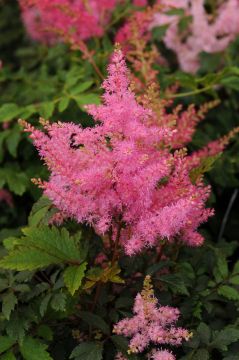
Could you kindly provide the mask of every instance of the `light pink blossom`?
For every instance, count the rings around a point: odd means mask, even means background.
[[[129,353],[141,353],[151,344],[155,346],[160,345],[172,345],[177,346],[181,345],[183,340],[188,340],[191,336],[186,329],[176,327],[175,324],[179,317],[179,309],[167,306],[159,306],[157,300],[154,296],[152,288],[150,285],[150,278],[146,277],[144,288],[144,290],[136,296],[133,310],[134,316],[131,318],[126,318],[118,322],[114,327],[114,331],[116,334],[131,338],[129,345]],[[167,359],[166,354],[169,360],[174,359],[168,351],[155,351],[152,358],[156,360],[161,359]]]
[[[170,352],[167,350],[160,350],[158,351],[154,351],[151,356],[150,358],[153,360],[176,360],[175,356]]]
[[[116,355],[114,360],[127,360],[127,358],[120,352],[119,351]]]
[[[229,44],[239,33],[239,0],[229,0],[223,1],[221,5],[217,7],[217,13],[212,15],[207,13],[204,7],[206,1],[202,0],[161,0],[160,2],[164,7],[161,12],[156,13],[150,27],[153,28],[157,26],[169,25],[163,40],[168,48],[176,52],[180,66],[184,71],[194,73],[200,68],[199,54],[202,52],[212,53],[221,52],[225,50]],[[191,17],[188,27],[185,31],[180,31],[179,26],[181,16],[173,14],[171,15],[166,12],[173,8],[184,9],[184,16]]]

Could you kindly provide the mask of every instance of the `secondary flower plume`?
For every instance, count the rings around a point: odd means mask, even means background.
[[[117,4],[118,0],[86,0],[88,1],[80,0],[19,0],[22,11],[22,15],[23,21],[28,32],[32,39],[35,40],[50,44],[60,40],[66,40],[70,38],[71,42],[81,40],[85,40],[91,37],[98,37],[103,35],[105,26],[109,20],[112,11]]]
[[[171,345],[176,346],[181,345],[183,340],[188,340],[191,335],[186,329],[176,327],[175,324],[179,317],[179,309],[167,306],[159,306],[152,287],[150,278],[148,275],[144,282],[144,286],[143,291],[136,296],[133,310],[134,316],[130,318],[123,319],[114,326],[114,332],[119,335],[123,335],[131,338],[129,345],[129,353],[140,353],[147,349],[148,346],[152,344],[155,346],[160,345]],[[168,350],[158,350],[154,349],[152,353],[151,359],[158,360],[174,360],[175,358]]]
[[[156,246],[161,238],[172,242],[176,240],[192,246],[197,246],[203,244],[203,238],[197,231],[197,227],[212,215],[212,210],[204,208],[211,189],[203,184],[201,178],[195,182],[191,182],[187,151],[183,148],[184,144],[177,136],[177,125],[182,123],[180,116],[187,122],[187,116],[178,114],[177,110],[171,117],[163,109],[158,113],[150,109],[150,102],[143,105],[137,101],[130,87],[128,70],[121,50],[115,50],[108,69],[109,75],[103,84],[104,93],[102,106],[88,105],[88,111],[95,119],[95,127],[85,129],[72,123],[55,123],[43,122],[44,131],[40,131],[25,123],[26,131],[30,132],[35,145],[51,173],[49,181],[44,182],[38,181],[44,192],[65,217],[75,218],[79,223],[88,223],[101,235],[109,233],[113,241],[122,246],[129,255],[137,253],[146,247]],[[174,123],[169,125],[169,119],[174,119]]]
[[[199,55],[201,52],[214,53],[224,51],[228,46],[230,42],[234,40],[239,33],[239,0],[231,0],[221,1],[221,5],[216,6],[215,11],[210,14],[206,12],[205,7],[206,0],[160,0],[159,3],[163,6],[161,11],[155,14],[154,19],[151,24],[151,28],[158,26],[169,25],[163,40],[168,48],[176,52],[180,66],[184,71],[193,73],[197,71],[200,66]],[[170,14],[168,11],[175,9],[183,9],[184,16],[173,13]],[[180,25],[182,18],[189,23],[185,29],[180,29]]]

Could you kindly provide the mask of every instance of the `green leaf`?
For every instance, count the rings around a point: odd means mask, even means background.
[[[174,9],[174,8],[167,11],[166,12],[167,15],[172,16],[183,16],[184,14],[184,9],[182,8],[176,8]]]
[[[62,262],[67,261],[71,262],[83,260],[80,253],[75,241],[74,237],[70,237],[69,232],[64,228],[60,230],[55,227],[51,227],[43,226],[38,228],[31,227],[25,228],[22,230],[25,236],[19,244],[29,247],[38,248],[52,256],[54,256],[59,259],[58,262]]]
[[[6,144],[9,152],[13,157],[16,157],[17,155],[17,149],[19,142],[21,138],[21,134],[19,126],[17,125],[11,130],[6,140]]]
[[[109,335],[110,333],[110,328],[108,324],[99,316],[86,311],[80,311],[78,314],[82,320],[83,320],[94,328],[99,329],[105,334]]]
[[[239,285],[239,275],[234,275],[236,276],[232,276],[229,280],[230,283],[234,285]]]
[[[7,183],[10,190],[11,191],[18,195],[22,195],[26,190],[28,185],[29,185],[29,181],[28,177],[25,173],[20,170],[18,166],[4,166],[6,167],[0,169],[0,184],[2,181],[2,184]]]
[[[208,360],[210,355],[209,354],[208,350],[204,349],[200,349],[194,354],[193,359],[194,360]]]
[[[208,345],[210,341],[211,337],[211,331],[209,327],[204,323],[200,323],[197,329],[197,332],[200,338],[200,339],[203,344]]]
[[[39,111],[41,116],[46,119],[49,119],[52,115],[54,111],[55,105],[55,103],[53,102],[45,102],[40,105],[40,111]]]
[[[92,80],[88,81],[87,81],[76,85],[70,89],[69,90],[70,94],[73,95],[77,95],[84,92],[84,91],[88,89],[92,86],[93,82]]]
[[[18,301],[16,297],[13,292],[10,292],[5,295],[2,296],[2,312],[4,316],[7,320],[9,320],[11,312],[14,310],[15,306],[18,302]]]
[[[27,317],[24,316],[19,312],[14,311],[11,316],[10,321],[7,322],[6,327],[6,331],[9,336],[17,341],[22,342],[23,339],[25,335],[26,330],[28,330],[30,326],[31,320],[30,315],[28,312]]]
[[[15,341],[15,340],[10,337],[6,336],[0,336],[0,354],[1,354],[12,347],[14,345]]]
[[[44,324],[43,324],[39,326],[37,330],[37,335],[45,340],[50,341],[54,340],[53,339],[53,332],[49,326]]]
[[[51,307],[56,311],[60,311],[64,312],[66,307],[66,295],[63,293],[59,293],[54,295],[51,301]]]
[[[70,100],[70,98],[69,97],[65,97],[61,99],[58,105],[58,109],[60,113],[66,110],[69,104]]]
[[[43,316],[44,316],[47,310],[48,305],[50,300],[52,296],[52,293],[50,293],[46,295],[42,301],[40,305],[39,311],[42,317]]]
[[[102,356],[103,349],[102,344],[91,342],[86,342],[77,346],[73,351],[70,356],[70,359],[83,360],[102,360],[103,358],[103,354]]]
[[[150,275],[152,275],[162,269],[165,268],[172,266],[174,263],[170,261],[166,260],[168,261],[162,260],[164,261],[161,261],[152,265],[150,265],[147,269],[146,273]]]
[[[0,161],[2,161],[4,156],[4,146],[3,146],[6,139],[10,132],[10,130],[4,130],[3,132],[3,129],[0,133]]]
[[[14,352],[8,352],[4,354],[5,355],[0,356],[0,360],[16,360],[16,358],[14,354],[12,353]]]
[[[224,78],[221,80],[221,84],[225,85],[224,86],[237,91],[239,90],[239,76],[231,76],[229,77]]]
[[[228,270],[228,266],[226,258],[222,256],[218,256],[217,259],[217,263],[218,269],[223,279],[225,279],[228,275],[229,271]]]
[[[239,300],[239,291],[232,287],[227,285],[223,285],[218,288],[218,294],[223,296],[230,300]]]
[[[200,66],[202,73],[206,73],[207,75],[202,78],[201,83],[201,84],[206,86],[210,84],[215,84],[219,82],[220,80],[220,73],[216,73],[218,72],[218,68],[221,60],[221,53],[213,53],[201,52],[199,55],[200,62]]]
[[[85,110],[84,105],[93,104],[100,104],[100,100],[99,95],[95,94],[83,94],[75,96],[74,95],[74,99],[77,103],[79,107],[81,107],[82,110]]]
[[[209,346],[215,348],[225,351],[227,350],[227,346],[234,342],[238,341],[239,339],[239,329],[238,329],[227,327],[221,331],[217,332],[213,341]]]
[[[239,261],[237,261],[234,266],[233,270],[233,274],[239,274]]]
[[[69,267],[65,269],[63,277],[64,277],[64,281],[67,288],[72,296],[74,295],[74,294],[79,288],[82,282],[82,280],[84,276],[87,264],[86,261],[79,266],[69,266]]]
[[[31,104],[27,106],[23,109],[22,110],[20,114],[21,118],[25,120],[27,119],[35,113],[37,113],[38,112],[36,106],[35,106]]]
[[[16,194],[21,196],[26,190],[29,183],[29,180],[26,174],[21,172],[19,173],[8,173],[7,179],[8,185],[10,190]]]
[[[188,291],[184,282],[184,280],[180,275],[176,274],[165,274],[167,275],[162,275],[160,276],[160,280],[168,285],[171,290],[175,293],[181,293],[179,294],[189,295]]]
[[[191,16],[183,16],[180,20],[178,24],[178,28],[181,33],[188,29],[189,25],[192,23],[193,17]]]
[[[32,270],[48,266],[51,264],[58,264],[67,262],[72,263],[82,262],[81,254],[76,244],[75,238],[70,236],[67,230],[65,229],[60,230],[54,227],[50,228],[46,226],[39,227],[32,227],[21,229],[25,236],[24,236],[16,241],[16,246],[11,250],[9,254],[0,261],[0,268],[22,271],[23,270]]]
[[[14,286],[14,291],[17,292],[23,293],[30,292],[31,290],[29,286],[30,285],[24,284],[18,284]]]
[[[113,342],[118,351],[119,351],[125,354],[125,355],[127,354],[128,346],[129,345],[127,339],[125,337],[118,335],[114,335],[110,337]]]
[[[25,338],[21,346],[20,345],[20,350],[21,354],[25,360],[53,360],[49,353],[46,351],[47,347],[47,346],[43,344],[38,340],[28,336],[29,337],[25,337]]]
[[[59,262],[59,259],[53,256],[49,255],[45,253],[40,250],[34,249],[24,249],[19,250],[15,250],[5,257],[0,261],[0,268],[19,271],[28,270],[32,270],[49,266],[49,265],[54,264]]]
[[[47,197],[43,196],[33,205],[33,206],[30,214],[28,220],[29,226],[37,226],[45,216],[52,205],[52,203]]]
[[[167,30],[169,26],[168,24],[164,25],[163,25],[155,27],[152,30],[152,36],[153,40],[154,40],[158,41],[162,39],[166,33]]]
[[[74,85],[81,79],[84,77],[84,72],[83,68],[81,69],[78,68],[80,67],[74,67],[70,69],[70,70],[67,74],[66,80],[66,84],[67,88],[69,88]],[[80,71],[81,70],[83,71]]]
[[[15,103],[9,103],[2,105],[0,108],[0,123],[2,122],[6,122],[11,120],[15,118],[20,114],[21,110]]]

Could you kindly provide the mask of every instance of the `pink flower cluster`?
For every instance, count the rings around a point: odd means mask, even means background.
[[[31,137],[50,171],[51,175],[48,182],[40,183],[46,194],[64,215],[76,219],[79,223],[86,222],[94,227],[99,234],[112,233],[114,241],[119,241],[129,255],[137,253],[145,247],[156,246],[160,237],[172,242],[175,238],[191,246],[200,246],[203,242],[203,238],[197,231],[198,226],[212,215],[212,210],[204,208],[211,189],[200,181],[192,183],[188,166],[188,157],[185,149],[171,150],[181,144],[181,140],[177,136],[177,119],[181,123],[187,120],[186,114],[182,119],[177,113],[173,114],[174,125],[168,126],[170,115],[162,111],[160,117],[149,108],[138,103],[130,87],[127,68],[121,51],[116,49],[109,67],[109,75],[103,84],[104,91],[103,104],[98,106],[92,105],[88,107],[88,111],[93,117],[96,123],[96,127],[84,129],[72,123],[44,123],[45,131],[40,131],[26,124],[26,131],[32,132]]]
[[[155,360],[176,360],[175,356],[170,352],[167,350],[158,350],[160,351],[156,351],[152,352],[152,354],[150,358],[150,359]]]
[[[222,153],[233,137],[234,138],[239,132],[239,127],[237,127],[232,130],[226,135],[221,138],[218,139],[210,142],[205,146],[201,149],[191,154],[192,155],[188,157],[188,166],[192,168],[196,168],[202,164],[206,159],[216,157],[221,153]]]
[[[129,360],[120,352],[119,351],[116,355],[114,360]]]
[[[32,39],[45,43],[51,44],[59,40],[66,40],[70,38],[75,41],[84,40],[93,37],[98,37],[103,35],[105,26],[108,22],[111,14],[117,4],[118,0],[63,0],[19,0],[22,11],[22,15],[23,21],[28,32]]]
[[[129,345],[129,353],[140,353],[147,349],[149,345],[170,345],[177,346],[181,345],[183,340],[188,340],[191,335],[186,329],[174,326],[179,317],[179,309],[167,306],[158,306],[158,302],[154,295],[150,282],[150,278],[146,276],[144,290],[136,296],[133,310],[134,316],[130,318],[126,318],[118,322],[114,327],[114,331],[116,334],[131,338]],[[155,360],[174,360],[175,358],[168,350],[155,350],[151,354],[151,358]],[[149,287],[145,289],[146,286]]]
[[[214,53],[224,51],[232,40],[239,34],[239,0],[230,0],[222,1],[218,7],[215,14],[208,14],[205,9],[205,0],[161,0],[160,3],[164,6],[162,11],[156,13],[150,27],[153,28],[157,26],[168,25],[168,28],[164,37],[164,42],[168,48],[176,52],[180,66],[184,71],[194,73],[200,68],[199,55],[201,52]],[[179,27],[181,16],[177,15],[171,15],[166,12],[173,8],[184,9],[184,16],[188,18],[189,24],[186,30],[180,31]]]

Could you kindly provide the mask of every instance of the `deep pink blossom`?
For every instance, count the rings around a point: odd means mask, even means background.
[[[22,9],[22,18],[28,32],[32,39],[46,43],[53,43],[59,40],[66,40],[69,38],[74,41],[84,40],[94,36],[98,37],[103,35],[105,26],[108,22],[112,11],[118,3],[118,0],[86,0],[88,1],[80,0],[18,0]]]
[[[146,6],[147,4],[147,0],[134,0],[133,3],[135,6]]]
[[[203,162],[209,158],[217,157],[219,154],[223,152],[226,147],[230,142],[239,132],[239,127],[237,127],[232,130],[226,135],[216,140],[214,140],[210,142],[201,149],[192,153],[187,159],[188,167],[190,169],[197,168]]]
[[[49,181],[41,184],[45,193],[63,214],[76,219],[79,223],[86,222],[94,227],[97,232],[102,235],[111,230],[113,234],[113,240],[119,240],[128,255],[132,255],[147,247],[157,245],[160,237],[172,242],[176,238],[189,245],[197,246],[202,244],[203,238],[197,232],[197,227],[213,213],[210,209],[205,209],[205,204],[210,192],[209,187],[205,187],[202,182],[192,183],[188,167],[186,150],[172,151],[172,142],[177,131],[177,122],[171,127],[167,126],[167,114],[162,112],[162,119],[158,119],[156,114],[149,108],[144,107],[137,102],[134,94],[129,88],[128,71],[121,51],[116,50],[109,66],[109,75],[103,84],[104,91],[103,104],[98,106],[92,105],[88,107],[88,111],[93,117],[96,123],[96,127],[84,129],[72,123],[61,123],[45,124],[45,130],[41,131],[27,125],[27,131],[32,132],[31,137],[50,171],[51,175]]]

